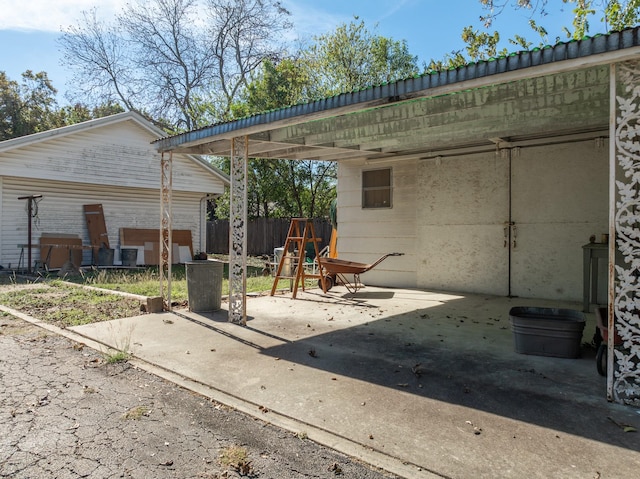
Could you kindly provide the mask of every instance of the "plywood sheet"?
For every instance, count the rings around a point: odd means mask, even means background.
[[[101,247],[110,248],[102,204],[83,205],[91,245],[99,248]]]
[[[151,265],[159,265],[160,243],[160,229],[154,229],[120,228],[120,241],[121,247],[134,247],[143,248],[144,252],[144,264]],[[190,260],[193,256],[192,237],[191,230],[173,230],[172,240],[173,248],[172,255],[173,263],[183,262],[185,256],[183,248],[188,248]]]
[[[46,262],[47,268],[61,268],[67,261],[71,260],[75,267],[80,267],[82,260],[82,240],[76,236],[75,237],[65,234],[58,235],[49,233],[43,234],[40,239],[40,255],[41,261]]]

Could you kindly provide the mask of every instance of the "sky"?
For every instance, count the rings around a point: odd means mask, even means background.
[[[356,15],[375,33],[398,40],[406,40],[410,54],[417,55],[420,63],[443,59],[447,54],[465,47],[460,37],[463,27],[471,25],[482,31],[479,16],[484,13],[479,0],[283,0],[282,5],[291,12],[295,36],[304,39],[330,32],[342,23],[349,23]],[[35,72],[45,71],[59,93],[57,100],[61,105],[66,103],[64,93],[72,87],[68,84],[70,74],[60,64],[61,52],[57,41],[63,29],[79,24],[82,12],[98,6],[98,14],[111,21],[128,0],[0,0],[0,71],[4,71],[11,80],[20,81],[22,73],[29,69]],[[531,41],[539,41],[528,26],[528,13],[507,7],[491,29],[499,31],[505,48],[516,50],[505,41],[515,34],[522,34]],[[552,43],[559,35],[563,40],[562,26],[571,26],[571,7],[558,0],[548,0],[552,5],[548,15],[539,21],[548,31]]]

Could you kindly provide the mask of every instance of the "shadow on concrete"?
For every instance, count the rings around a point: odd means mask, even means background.
[[[590,322],[585,329],[581,358],[572,359],[515,354],[508,316],[511,299],[487,297],[483,308],[482,299],[460,297],[455,300],[386,316],[384,305],[365,305],[369,299],[391,299],[394,295],[384,292],[361,293],[333,297],[333,303],[379,310],[378,317],[317,335],[312,332],[295,341],[280,337],[282,344],[261,350],[263,354],[321,370],[426,398],[475,409],[636,451],[640,449],[640,434],[624,434],[615,423],[615,414],[632,413],[633,409],[606,402],[606,379],[597,374],[595,362],[595,351],[587,345],[593,335],[594,325]],[[302,318],[308,329],[313,329],[314,321],[328,321],[307,315]],[[269,335],[263,325],[253,325],[252,330]],[[319,296],[319,305],[326,301]]]

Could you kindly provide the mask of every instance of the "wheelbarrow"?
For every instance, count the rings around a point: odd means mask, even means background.
[[[324,278],[326,292],[329,291],[338,281],[345,286],[350,293],[355,294],[361,287],[360,278],[360,274],[367,272],[375,267],[390,256],[402,256],[404,253],[395,252],[384,255],[371,264],[366,264],[335,258],[322,258],[321,265],[323,270],[322,274]],[[346,275],[353,275],[353,281],[349,280]],[[320,279],[318,282],[319,287],[323,287]]]
[[[603,376],[607,376],[608,350],[608,309],[605,307],[596,308],[596,321],[597,325],[596,334],[593,341],[597,343],[596,365],[598,373]],[[622,339],[616,330],[614,337],[614,347],[618,347],[622,345]]]

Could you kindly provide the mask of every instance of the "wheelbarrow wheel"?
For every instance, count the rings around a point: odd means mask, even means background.
[[[324,276],[324,280],[326,291],[328,291],[334,286],[334,282],[332,277],[330,276]],[[321,290],[322,288],[322,281],[320,278],[318,281],[318,286]]]
[[[598,348],[596,356],[596,365],[598,373],[603,376],[607,376],[607,361],[608,351],[607,344],[603,342]]]

